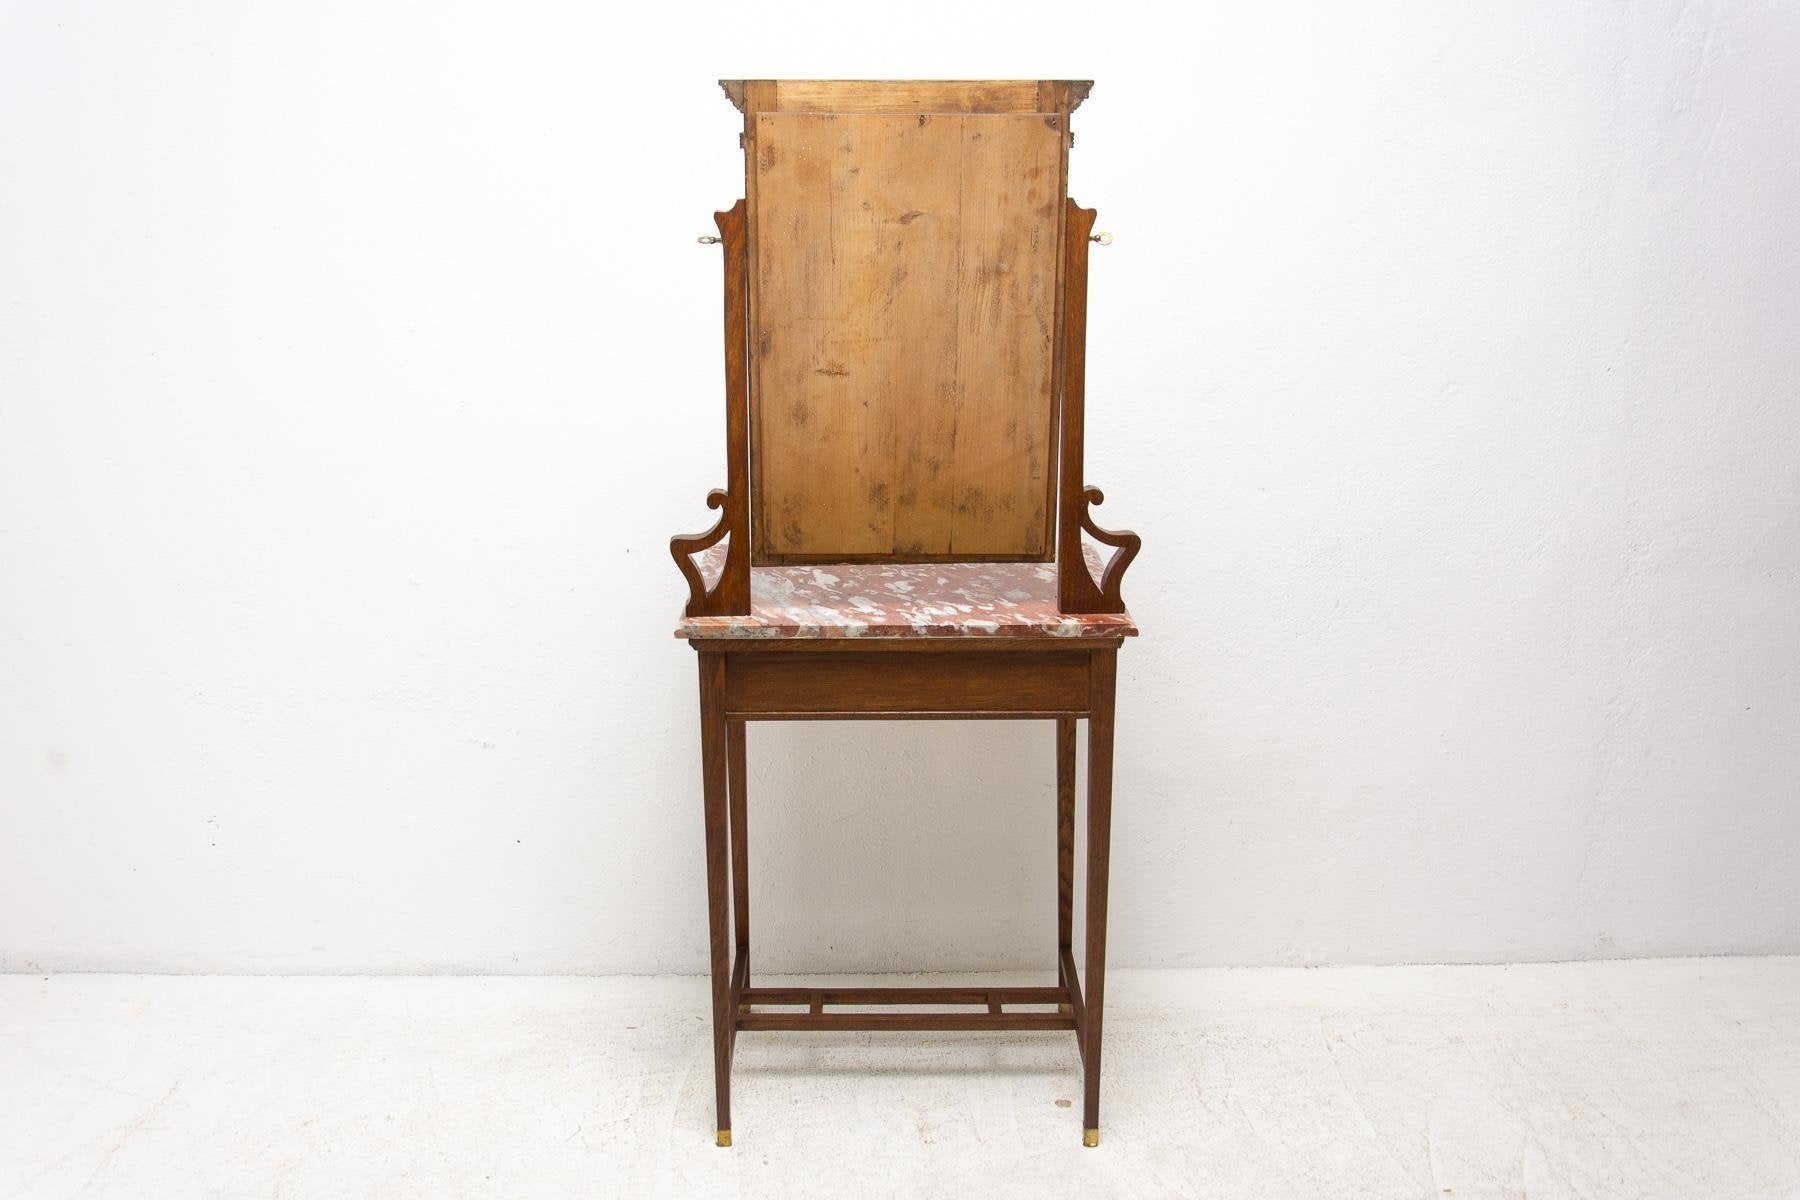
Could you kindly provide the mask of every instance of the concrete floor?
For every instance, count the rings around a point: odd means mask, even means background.
[[[1116,972],[1110,981],[1102,1146],[1080,1147],[1078,1073],[1069,1035],[743,1034],[738,1048],[733,1149],[713,1146],[705,983],[695,978],[402,978],[0,977],[0,1197],[476,1197],[984,1196],[1457,1197],[1800,1197],[1800,959],[1716,959],[1528,966]]]

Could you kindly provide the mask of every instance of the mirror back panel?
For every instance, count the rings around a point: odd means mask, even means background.
[[[1048,561],[1055,552],[1057,338],[1066,163],[1067,98],[1052,111],[886,111],[931,99],[910,93],[888,105],[842,95],[836,112],[831,94],[812,98],[797,111],[747,109],[752,560],[760,564],[871,561]]]

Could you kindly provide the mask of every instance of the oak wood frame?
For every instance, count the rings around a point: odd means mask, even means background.
[[[692,643],[698,657],[716,1110],[719,1145],[731,1144],[730,1077],[737,1033],[748,1030],[1063,1030],[1073,1032],[1083,1071],[1083,1144],[1097,1145],[1108,895],[1117,638],[1085,639],[1074,648],[1048,639],[893,639],[871,640],[696,639]],[[899,987],[756,987],[752,982],[748,889],[746,728],[749,721],[826,719],[881,720],[895,718],[1052,720],[1056,769],[1056,984],[1052,986]],[[1078,967],[1073,948],[1076,721],[1088,720],[1084,962]],[[845,1013],[831,1007],[966,1005],[983,1011],[952,1013]],[[927,694],[923,706],[897,700],[891,677],[898,671]]]

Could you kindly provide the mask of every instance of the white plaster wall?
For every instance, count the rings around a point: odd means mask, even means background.
[[[719,75],[1094,76],[1072,164],[1075,193],[1119,239],[1094,259],[1089,477],[1147,546],[1127,590],[1147,635],[1122,656],[1112,948],[1120,964],[1449,961],[1800,950],[1800,395],[1800,11],[1781,3],[1246,5],[1178,12],[1091,5],[619,7],[430,3],[8,5],[0,34],[0,968],[196,971],[695,971],[705,963],[693,660],[667,633],[682,593],[665,538],[707,524],[704,490],[722,482],[717,253],[692,244],[741,187],[735,115],[712,84]],[[1050,734],[1045,726],[807,726],[752,729],[754,895],[762,963],[808,969],[1047,964],[1051,914]]]

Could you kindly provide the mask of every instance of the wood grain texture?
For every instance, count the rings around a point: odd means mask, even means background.
[[[816,1002],[821,1006],[843,1005],[864,1006],[887,1005],[963,1005],[1052,1004],[1066,1000],[1065,988],[1060,987],[1002,985],[988,987],[878,986],[812,988],[802,987],[755,987],[741,991],[740,1001],[747,1005],[811,1006]]]
[[[1043,639],[973,639],[961,637],[925,638],[894,638],[817,639],[720,638],[695,640],[689,643],[697,650],[728,652],[785,653],[812,655],[833,653],[866,654],[986,654],[1014,652],[1026,655],[1036,655],[1077,646],[1082,650],[1117,649],[1124,643],[1122,637],[1083,638],[1077,643],[1060,643]]]
[[[737,1017],[737,1028],[755,1031],[905,1031],[1072,1030],[1075,1025],[1071,1016],[1054,1013],[815,1013],[760,1013]]]
[[[723,705],[726,661],[721,655],[698,655],[701,726],[703,798],[711,981],[713,996],[713,1040],[717,1129],[727,1136],[730,1128],[730,1065],[735,1011],[731,1002],[732,989],[728,915],[729,901],[728,842],[727,723]]]
[[[1092,81],[989,80],[981,81],[915,80],[897,81],[851,80],[721,80],[720,85],[738,111],[836,112],[841,113],[955,113],[1052,111],[1040,101],[1042,87],[1059,87],[1069,96],[1071,111],[1087,96]],[[749,89],[760,84],[768,90],[759,104]]]
[[[1063,1030],[1072,1032],[1083,1063],[1083,1129],[1097,1139],[1109,869],[1113,724],[1118,643],[991,650],[956,639],[875,639],[865,645],[751,640],[694,644],[699,658],[709,931],[711,941],[716,1111],[721,1132],[730,1128],[730,1067],[739,1031]],[[1056,758],[1057,985],[1053,987],[903,988],[752,987],[750,980],[745,798],[745,726],[751,720],[870,717],[1054,718]],[[1079,976],[1071,942],[1074,895],[1076,717],[1088,717],[1085,961]],[[984,1012],[830,1012],[829,1008],[963,1006]],[[1041,1011],[1008,1010],[1028,1004]]]
[[[1089,701],[1088,651],[1047,649],[1038,654],[895,655],[847,652],[820,654],[732,654],[724,705],[732,715],[805,713],[814,714],[873,712],[1045,712],[1082,713]]]
[[[1066,983],[1062,959],[1072,945],[1074,865],[1074,837],[1077,749],[1077,722],[1075,717],[1062,717],[1055,721],[1056,803],[1056,830],[1057,934],[1059,982]]]
[[[1118,577],[1136,550],[1136,535],[1099,529],[1085,511],[1102,497],[1082,484],[1086,239],[1095,215],[1066,201],[1068,115],[1088,91],[1077,81],[913,82],[726,80],[726,92],[745,115],[746,195],[740,224],[720,217],[727,248],[743,247],[742,289],[727,254],[728,490],[708,501],[728,511],[714,531],[675,543],[677,553],[749,530],[751,561],[765,568],[802,563],[1057,561],[1058,598],[1061,612],[1119,612]],[[980,640],[935,636],[795,639],[730,636],[698,641],[716,1108],[720,1145],[730,1145],[730,1062],[740,1030],[1071,1030],[1083,1063],[1083,1126],[1097,1145],[1109,871],[1113,721],[1119,627],[1118,636]],[[745,729],[749,720],[941,718],[1053,719],[1056,725],[1057,987],[1021,989],[769,989],[750,985]],[[1078,978],[1074,940],[1076,726],[1088,717],[1084,962]],[[1078,556],[1082,531],[1122,551],[1097,579]],[[831,1007],[949,1005],[986,1009],[972,1012],[827,1012]],[[698,599],[709,600],[699,563],[682,564]],[[978,568],[932,565],[934,576]],[[1060,1011],[1008,1011],[1023,1004]]]
[[[1100,489],[1084,485],[1085,425],[1085,352],[1089,240],[1096,213],[1067,199],[1063,226],[1063,289],[1060,316],[1060,464],[1061,482],[1057,539],[1057,589],[1059,610],[1066,614],[1122,614],[1126,611],[1121,592],[1122,577],[1141,547],[1141,538],[1129,530],[1109,530],[1094,523],[1089,510],[1105,500]],[[1089,566],[1082,544],[1083,532],[1115,550],[1097,580]]]
[[[1061,114],[907,116],[779,113],[756,116],[753,154],[752,469],[754,563],[837,562],[909,557],[968,561],[1049,560],[1052,550],[1055,327],[1063,197]]]
[[[917,987],[783,988],[742,988],[736,995],[741,1005],[735,1023],[736,1029],[797,1031],[820,1030],[1004,1030],[1008,1029],[1075,1030],[1068,987],[1013,987],[942,988]],[[825,1010],[834,1007],[878,1008],[928,1006],[984,1007],[986,1012],[834,1013]],[[1037,1012],[1007,1012],[1007,1005],[1039,1005]],[[770,1008],[805,1008],[805,1012],[774,1011]],[[1041,1010],[1052,1004],[1059,1006],[1055,1013]]]
[[[745,722],[737,718],[727,718],[729,806],[733,925],[735,936],[734,988],[748,985],[749,901],[747,835],[747,754]]]
[[[1084,477],[1085,431],[1085,350],[1088,248],[1096,213],[1067,198],[1063,232],[1063,292],[1060,309],[1059,386],[1059,468],[1061,476],[1057,542],[1059,608],[1066,613],[1096,611],[1099,603],[1098,587],[1081,551],[1080,498]]]
[[[1086,842],[1087,859],[1085,932],[1086,936],[1085,972],[1080,989],[1083,1001],[1081,1041],[1084,1071],[1083,1129],[1097,1133],[1099,1128],[1101,1060],[1109,886],[1116,665],[1116,652],[1102,651],[1093,656],[1091,711],[1088,726],[1088,758]]]
[[[1070,947],[1062,947],[1059,951],[1059,976],[1069,995],[1069,1001],[1075,1022],[1076,1048],[1085,1065],[1085,1044],[1086,1018],[1084,1001],[1081,990],[1079,973]]]
[[[707,497],[707,505],[721,511],[712,529],[696,535],[678,535],[670,540],[671,552],[691,591],[684,612],[688,617],[746,614],[750,605],[748,438],[747,258],[746,201],[741,199],[731,209],[714,214],[724,250],[724,358],[726,390],[727,489],[714,489]],[[693,557],[729,537],[725,560],[715,580],[707,583]]]

